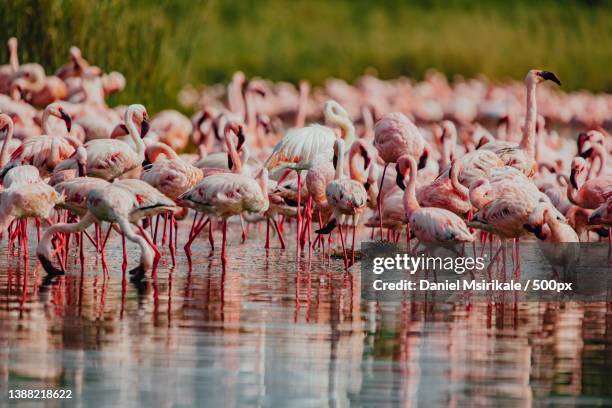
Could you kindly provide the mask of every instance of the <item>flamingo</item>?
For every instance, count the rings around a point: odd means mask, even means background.
[[[6,166],[12,166],[18,164],[29,164],[34,166],[40,170],[42,176],[46,176],[51,173],[58,163],[72,155],[79,143],[72,138],[53,134],[49,121],[51,116],[59,118],[65,122],[67,131],[70,132],[71,126],[71,119],[59,103],[53,103],[46,107],[43,114],[42,121],[44,134],[40,136],[31,137],[23,141],[20,147],[13,152]],[[10,140],[12,136],[11,131],[4,140],[3,151]]]
[[[269,205],[267,184],[268,176],[268,170],[263,168],[255,179],[241,174],[227,173],[215,174],[205,178],[197,185],[180,196],[176,201],[178,205],[190,208],[209,215],[222,218],[223,222],[222,263],[226,264],[227,221],[229,217],[247,212],[258,213],[266,211]]]
[[[274,148],[264,165],[271,173],[278,169],[285,170],[295,170],[297,174],[298,196],[297,205],[296,256],[300,254],[299,236],[301,231],[301,171],[310,169],[313,165],[322,161],[331,161],[333,154],[333,148],[336,136],[332,129],[318,124],[312,124],[302,128],[289,130],[282,139]],[[355,134],[351,132],[352,125],[345,110],[336,102],[330,100],[325,103],[324,109],[326,121],[339,126],[344,129],[346,137],[351,137]]]
[[[380,238],[383,239],[382,224],[382,215],[383,197],[381,193],[383,191],[386,172],[389,163],[396,163],[399,158],[403,155],[409,155],[414,157],[419,160],[419,169],[425,167],[427,160],[428,152],[425,147],[425,141],[418,128],[403,114],[398,112],[394,112],[384,115],[376,124],[374,130],[375,132],[374,145],[385,164],[382,175],[377,202],[380,223]]]
[[[358,181],[345,177],[343,173],[344,165],[344,139],[339,139],[335,142],[334,149],[335,151],[333,160],[335,167],[335,178],[326,187],[325,193],[328,202],[333,212],[333,216],[326,226],[315,232],[319,233],[328,234],[338,225],[342,226],[345,216],[351,216],[353,229],[352,247],[351,251],[352,263],[354,263],[354,254],[355,228],[358,223],[359,217],[366,207],[367,201],[367,193],[363,184]],[[346,270],[348,271],[349,264],[342,231],[340,229],[340,234],[343,250]],[[369,159],[365,159],[365,165],[368,166]]]
[[[612,227],[612,198],[608,198],[608,200],[600,205],[598,208],[589,215],[588,222],[589,225],[604,225]],[[609,239],[612,236],[608,235]]]
[[[116,139],[97,139],[91,140],[84,145],[87,152],[87,174],[93,177],[98,177],[110,181],[140,166],[144,160],[145,152],[145,146],[142,139],[149,129],[148,119],[148,115],[145,107],[139,104],[129,105],[125,113],[125,124],[129,133],[129,139],[134,147],[129,142]],[[58,170],[63,170],[77,167],[77,163],[76,156],[64,161],[57,166]],[[140,130],[136,127],[137,123],[141,126]]]
[[[538,238],[547,242],[561,243],[574,242],[579,242],[579,238],[575,230],[568,224],[566,219],[549,203],[539,203],[534,209],[524,227],[528,231],[534,233]]]
[[[442,176],[437,178],[431,183],[418,188],[416,194],[417,199],[420,205],[424,207],[431,207],[444,208],[454,213],[462,216],[468,213],[472,207],[469,201],[469,189],[460,183],[458,177],[463,169],[461,161],[455,160],[450,164],[449,177]]]
[[[56,224],[48,228],[43,235],[37,247],[37,255],[45,270],[52,275],[63,274],[63,271],[53,266],[51,260],[53,253],[51,242],[53,237],[56,233],[75,233],[84,231],[90,224],[103,222],[116,223],[125,237],[141,247],[140,264],[130,271],[133,280],[141,280],[146,272],[153,268],[154,254],[145,234],[141,236],[135,233],[132,226],[142,218],[162,212],[175,210],[176,206],[172,201],[145,183],[138,180],[123,180],[124,184],[108,183],[99,187],[91,188],[87,195],[87,212],[83,215],[78,223],[66,223]],[[137,194],[131,191],[137,185]]]
[[[24,244],[24,259],[27,259],[28,247],[27,224],[27,218],[46,219],[50,216],[55,206],[62,203],[64,199],[62,195],[58,193],[50,186],[39,179],[38,182],[24,184],[17,182],[0,192],[0,231],[4,231],[14,220],[18,220],[22,221],[18,227],[18,231],[21,240]]]
[[[586,161],[581,157],[577,157],[572,160],[570,179],[567,189],[567,195],[569,200],[574,204],[584,208],[595,209],[605,202],[610,197],[612,197],[612,175],[605,175],[587,180],[583,185],[579,187],[578,176],[586,170]]]
[[[7,45],[9,60],[9,64],[3,65],[0,66],[0,93],[5,94],[9,93],[12,79],[15,74],[19,68],[19,63],[17,51],[17,47],[18,43],[16,37],[12,37],[7,41]]]
[[[397,185],[404,190],[403,201],[404,209],[411,229],[418,240],[422,243],[467,242],[472,242],[474,239],[463,220],[452,212],[442,208],[428,207],[422,207],[419,203],[416,196],[417,163],[411,155],[401,155],[396,164],[398,176]],[[406,184],[406,174],[409,170],[409,178],[407,186]]]
[[[555,74],[549,71],[545,71],[532,69],[527,74],[525,78],[525,84],[527,89],[526,112],[526,116],[522,139],[519,145],[517,146],[510,142],[501,141],[491,142],[485,144],[480,148],[493,151],[503,160],[505,164],[517,168],[530,178],[534,176],[537,171],[537,164],[535,160],[536,148],[536,135],[537,109],[536,88],[538,84],[544,81],[549,80],[561,86],[561,82]]]

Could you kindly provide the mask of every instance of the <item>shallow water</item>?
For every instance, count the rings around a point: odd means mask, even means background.
[[[238,236],[230,239],[229,264],[223,271],[217,251],[212,253],[204,236],[196,242],[191,272],[181,250],[174,268],[166,251],[155,275],[138,287],[122,278],[120,239],[110,238],[108,260],[109,277],[105,277],[91,247],[85,274],[72,262],[68,275],[46,283],[44,273],[33,257],[36,235],[30,234],[30,260],[27,272],[18,256],[10,254],[3,240],[0,254],[0,406],[7,402],[8,389],[71,389],[73,398],[64,404],[85,407],[172,406],[395,406],[534,406],[612,405],[612,303],[530,303],[498,305],[490,303],[459,304],[431,303],[378,304],[361,299],[359,265],[345,276],[341,260],[332,260],[331,268],[318,261],[294,263],[295,250],[263,249],[264,230],[251,230],[247,244],[240,245]],[[47,401],[47,406],[61,406],[59,401]],[[132,245],[129,254],[139,254]],[[130,267],[138,258],[131,256]]]

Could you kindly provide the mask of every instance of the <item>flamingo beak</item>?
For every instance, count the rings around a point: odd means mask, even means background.
[[[150,128],[150,124],[148,120],[144,119],[141,124],[141,138],[144,138],[148,132]]]
[[[242,126],[238,126],[237,136],[238,138],[237,150],[240,150],[243,145],[245,141],[245,137]]]
[[[572,170],[570,174],[570,182],[572,186],[576,189],[578,189],[578,186],[576,178],[576,171],[574,170]]]
[[[423,153],[419,159],[418,166],[418,170],[422,169],[426,166],[429,153],[427,149],[423,151]]]
[[[68,132],[72,131],[71,130],[72,120],[70,116],[65,111],[61,110],[60,112],[62,120],[64,120]]]
[[[557,76],[553,72],[547,71],[541,71],[539,74],[539,76],[543,78],[545,80],[549,80],[555,83],[560,86],[562,85],[561,82]]]
[[[78,161],[77,164],[78,176],[81,177],[85,177],[86,175],[86,168],[82,162]]]
[[[581,157],[585,159],[590,158],[593,152],[593,148],[592,147],[584,151],[580,154],[580,158]]]
[[[396,183],[400,189],[405,190],[405,187],[404,180],[399,168],[399,164],[396,164]]]

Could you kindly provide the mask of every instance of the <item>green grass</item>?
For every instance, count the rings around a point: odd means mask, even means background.
[[[612,91],[611,51],[612,47],[612,3],[608,1],[497,1],[439,0],[404,2],[386,0],[320,1],[243,0],[205,1],[190,0],[118,1],[5,0],[0,15],[0,42],[15,34],[20,40],[20,56],[23,61],[38,61],[52,71],[66,61],[69,46],[74,44],[81,48],[86,58],[107,70],[120,70],[129,81],[126,90],[113,99],[113,103],[143,102],[152,111],[178,106],[176,95],[184,85],[227,81],[234,70],[241,69],[248,75],[296,82],[303,77],[318,85],[331,76],[353,80],[369,68],[375,68],[382,78],[406,75],[420,79],[427,68],[434,67],[449,75],[473,76],[481,72],[494,79],[521,78],[530,67],[546,68],[559,74],[566,90],[583,88],[595,91]],[[4,62],[7,56],[3,50],[0,56]]]

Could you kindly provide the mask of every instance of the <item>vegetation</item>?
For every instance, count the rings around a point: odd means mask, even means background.
[[[86,58],[105,69],[123,71],[128,81],[127,89],[116,97],[115,104],[141,100],[153,111],[178,104],[176,95],[184,85],[226,81],[237,68],[249,75],[296,82],[304,77],[317,84],[332,76],[353,80],[369,68],[374,68],[383,79],[405,75],[420,78],[428,68],[434,67],[449,75],[473,76],[481,72],[494,79],[521,78],[529,67],[541,67],[558,72],[566,89],[586,88],[595,91],[612,91],[612,71],[608,66],[612,44],[612,1],[513,1],[425,0],[410,2],[386,0],[309,0],[302,1],[266,0],[138,0],[127,2],[115,0],[5,0],[0,15],[0,40],[4,43],[12,35],[19,37],[21,60],[41,62],[50,72],[66,61],[70,44],[79,46]],[[0,56],[4,62],[7,54],[3,51]]]

